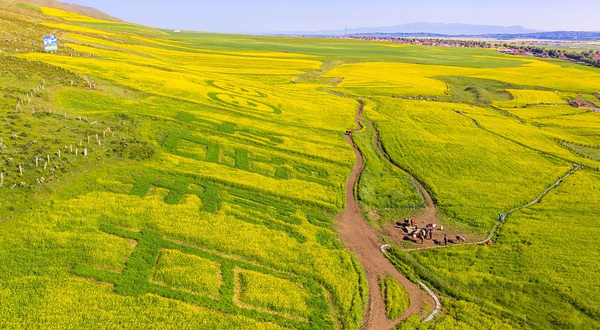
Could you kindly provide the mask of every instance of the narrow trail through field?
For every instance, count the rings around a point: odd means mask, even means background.
[[[363,157],[350,135],[346,135],[345,139],[352,147],[356,157],[356,162],[347,180],[345,188],[346,208],[336,221],[340,237],[349,251],[355,254],[361,264],[366,275],[369,292],[366,311],[361,329],[366,330],[386,330],[391,329],[412,314],[420,314],[426,305],[433,306],[436,302],[428,293],[423,291],[420,287],[403,276],[387,259],[381,249],[378,233],[362,216],[355,194],[356,183],[363,169]],[[410,306],[399,319],[391,321],[386,318],[386,308],[379,284],[379,277],[389,275],[397,279],[404,287],[410,298]],[[360,103],[355,122],[357,131],[363,129],[360,123],[364,105]]]

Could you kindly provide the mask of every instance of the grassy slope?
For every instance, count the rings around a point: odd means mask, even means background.
[[[410,304],[410,298],[400,283],[394,278],[392,276],[380,279],[380,284],[382,292],[382,296],[384,297],[386,306],[386,314],[389,320],[393,320],[397,319],[402,316],[404,312]]]

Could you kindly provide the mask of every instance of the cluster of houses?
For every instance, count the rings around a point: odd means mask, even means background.
[[[549,58],[549,56],[545,54],[540,54],[529,51],[523,50],[525,49],[521,49],[513,48],[515,49],[509,48],[505,48],[507,49],[498,49],[497,52],[512,55],[534,56],[545,58]]]
[[[449,47],[461,47],[484,48],[490,48],[486,44],[482,42],[463,40],[442,39],[426,38],[401,38],[379,37],[362,37],[359,39],[370,41],[391,42],[399,44],[403,44],[422,45],[426,46]]]

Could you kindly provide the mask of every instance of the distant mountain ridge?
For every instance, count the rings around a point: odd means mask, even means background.
[[[379,33],[419,33],[443,35],[472,35],[495,34],[523,34],[539,32],[540,31],[523,27],[518,25],[512,26],[480,25],[453,23],[431,23],[419,22],[417,23],[412,23],[392,26],[380,27],[353,28],[345,30],[339,30],[304,32],[281,32],[276,34],[301,35],[333,35],[331,36],[350,34],[348,35]]]
[[[363,38],[446,38],[478,38],[504,40],[524,39],[547,40],[574,41],[596,42],[600,41],[600,32],[586,31],[552,31],[550,32],[542,32],[518,34],[491,34],[469,35],[454,35],[427,33],[367,33],[349,34],[347,36]]]

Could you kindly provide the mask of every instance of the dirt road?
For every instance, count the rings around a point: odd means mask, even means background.
[[[363,158],[360,152],[352,140],[350,135],[346,135],[345,139],[353,148],[356,158],[356,162],[345,185],[346,209],[337,219],[337,225],[341,239],[349,251],[355,254],[362,266],[366,275],[369,292],[366,312],[361,329],[366,330],[386,330],[391,329],[413,313],[428,313],[422,310],[425,304],[434,307],[435,303],[431,297],[416,284],[404,277],[386,258],[380,249],[381,245],[377,231],[362,217],[355,193],[355,187],[358,179],[363,169]],[[379,285],[379,277],[389,275],[395,277],[403,286],[410,297],[412,303],[401,318],[391,321],[387,319],[385,304]],[[362,117],[363,104],[361,103],[357,113],[356,122],[356,131],[361,129],[360,121]]]

